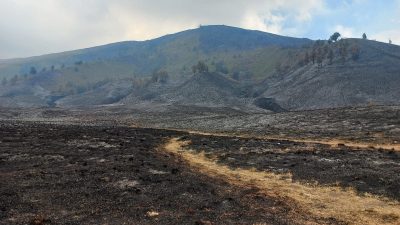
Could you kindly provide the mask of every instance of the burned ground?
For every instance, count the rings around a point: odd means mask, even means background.
[[[157,148],[168,138],[187,134],[171,131],[147,129],[135,129],[124,127],[99,126],[56,125],[26,122],[0,122],[0,176],[1,180],[0,191],[0,224],[148,224],[251,224],[255,223],[280,224],[301,224],[306,221],[322,224],[339,224],[337,219],[319,219],[305,213],[292,201],[264,195],[252,187],[238,189],[222,180],[211,178],[192,170],[180,159]]]
[[[397,224],[400,219],[399,203],[400,175],[400,120],[398,106],[373,106],[365,108],[347,108],[278,113],[274,114],[252,113],[226,108],[186,107],[164,106],[154,109],[111,107],[65,109],[5,109],[0,110],[0,224],[26,224],[32,222],[46,224],[97,224],[101,223],[134,224],[304,224],[339,224],[347,222],[351,224],[377,224],[368,220],[367,214],[380,219],[378,223]],[[188,141],[188,145],[174,153],[161,150],[172,140]],[[238,185],[235,177],[242,170],[260,180],[257,185],[245,179]],[[206,160],[201,171],[198,162],[190,162],[178,151],[188,151],[188,156],[195,159],[205,153]],[[263,174],[274,177],[278,188],[271,193],[265,189],[273,188]],[[343,202],[350,209],[345,218],[337,209]],[[206,173],[221,168],[228,169],[215,174]],[[306,197],[315,190],[323,192],[314,193],[314,198]],[[165,128],[170,130],[137,128],[137,127]],[[363,221],[354,222],[352,213]],[[228,180],[223,172],[227,171],[231,176]],[[208,170],[204,165],[214,165]],[[353,207],[352,200],[359,202]],[[280,182],[288,175],[290,179]],[[298,187],[305,188],[296,193]]]
[[[312,183],[316,182],[321,185],[331,185],[343,187],[351,187],[357,190],[361,194],[368,193],[400,200],[400,151],[370,149],[360,149],[348,147],[343,145],[335,147],[327,145],[278,140],[267,140],[247,138],[224,137],[197,135],[183,138],[183,140],[190,140],[189,148],[194,149],[198,152],[204,151],[206,155],[220,163],[228,165],[233,168],[255,168],[261,171],[268,171],[280,174],[288,173],[292,174],[295,181],[299,181],[303,183]]]

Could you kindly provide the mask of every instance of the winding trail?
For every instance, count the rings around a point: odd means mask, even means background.
[[[285,137],[273,136],[269,136],[245,135],[247,134],[241,135],[233,134],[215,133],[211,133],[198,131],[188,130],[181,130],[177,129],[176,131],[180,131],[187,132],[191,134],[196,134],[208,136],[234,137],[243,138],[254,138],[268,140],[288,141],[293,142],[299,142],[311,144],[321,144],[328,145],[333,148],[341,147],[339,146],[342,145],[349,147],[353,150],[357,150],[361,149],[365,150],[367,149],[372,150],[379,149],[393,151],[400,151],[400,144],[382,144],[362,142],[355,142],[346,140],[336,139],[323,140],[315,139],[304,139]]]
[[[292,181],[292,174],[277,174],[269,172],[252,169],[232,168],[218,163],[201,153],[197,153],[187,148],[188,141],[180,141],[179,138],[172,138],[163,146],[163,150],[183,159],[196,171],[214,178],[223,179],[231,184],[240,187],[253,187],[257,188],[263,193],[268,196],[283,198],[293,200],[307,212],[321,218],[335,218],[349,224],[366,225],[385,224],[396,225],[400,224],[400,203],[395,201],[371,195],[365,195],[361,196],[351,189],[344,190],[339,187],[323,186],[319,186],[315,184],[305,184]]]

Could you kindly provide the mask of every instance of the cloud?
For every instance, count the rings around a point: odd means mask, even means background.
[[[372,35],[370,38],[371,39],[387,43],[388,43],[390,39],[394,45],[395,44],[400,45],[400,29],[398,30],[392,29],[394,30],[388,30],[377,33]]]
[[[305,3],[299,0],[289,0],[285,1],[271,0],[221,0],[217,1],[211,0],[196,1],[192,0],[161,0],[156,3],[150,1],[130,0],[122,0],[110,2],[110,14],[114,17],[125,17],[120,20],[130,30],[129,34],[134,34],[136,37],[128,36],[131,38],[142,40],[162,35],[167,31],[173,32],[184,29],[196,27],[200,24],[223,24],[242,27],[249,29],[256,29],[264,31],[277,33],[284,32],[284,23],[291,15],[295,15],[297,21],[305,22],[310,19],[313,11],[318,8],[321,8],[322,0],[312,0]],[[139,32],[131,30],[141,30]]]
[[[394,0],[389,3],[385,3],[368,0],[342,0],[338,1],[322,0],[214,0],[65,0],[0,0],[0,58],[27,56],[76,49],[125,40],[146,40],[167,34],[198,27],[198,25],[221,24],[259,30],[285,35],[302,37],[325,38],[337,29],[345,37],[358,37],[365,31],[378,40],[386,41],[390,38],[398,44],[400,13],[400,0]]]
[[[125,40],[144,40],[154,38],[162,35],[196,27],[200,24],[223,24],[251,29],[256,29],[286,35],[305,35],[306,31],[300,28],[311,21],[315,15],[325,11],[325,4],[323,0],[311,0],[307,1],[299,0],[217,0],[115,0],[111,1],[105,0],[0,0],[0,58],[4,58],[35,55],[87,47]]]
[[[342,38],[350,38],[355,37],[354,32],[354,30],[352,28],[343,26],[344,25],[336,25],[334,28],[334,30],[340,33]]]

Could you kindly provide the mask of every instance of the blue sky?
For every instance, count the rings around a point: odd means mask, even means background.
[[[342,32],[344,36],[353,37],[361,37],[363,32],[367,33],[371,38],[386,42],[390,38],[399,42],[400,44],[399,34],[400,36],[400,1],[390,0],[373,1],[361,0],[347,0],[335,1],[331,0],[329,1],[325,1],[325,8],[320,13],[316,12],[312,19],[303,26],[307,28],[304,33],[299,31],[303,35],[310,38],[317,39],[326,37],[335,30]],[[292,24],[289,21],[288,26],[296,26],[296,23]],[[302,27],[301,23],[298,27]]]
[[[396,44],[400,44],[400,0],[251,0],[79,0],[0,0],[0,59],[4,58],[23,57],[76,49],[127,40],[145,40],[188,29],[195,28],[200,25],[221,24],[264,31],[288,36],[303,37],[314,39],[327,39],[333,32],[338,31],[345,37],[360,37],[365,32],[370,39],[386,42],[390,39]]]

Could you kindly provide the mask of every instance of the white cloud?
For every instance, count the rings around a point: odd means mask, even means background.
[[[387,43],[389,42],[389,38],[391,40],[393,44],[395,44],[400,45],[400,29],[398,30],[389,30],[380,32],[376,34],[373,34],[370,39],[371,39]]]
[[[334,30],[340,33],[342,38],[350,38],[355,37],[354,32],[355,31],[351,28],[340,25],[336,25],[334,28]]]
[[[274,15],[270,13],[265,14],[267,15],[262,15],[252,14],[248,13],[250,14],[245,15],[242,20],[240,24],[241,27],[244,27],[250,29],[265,31],[273,33],[278,34],[282,33],[282,24],[285,18],[279,15]]]
[[[299,25],[309,22],[315,14],[324,10],[324,0],[288,0],[284,1],[274,0],[201,0],[99,0],[0,0],[0,58],[34,55],[86,47],[124,40],[142,40],[154,38],[162,35],[196,27],[200,24],[223,24],[251,29],[256,29],[281,34],[296,34],[300,33],[293,27],[284,26],[289,20],[293,24]]]

